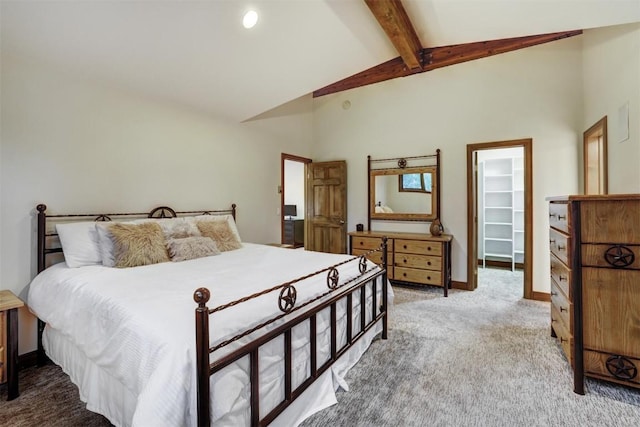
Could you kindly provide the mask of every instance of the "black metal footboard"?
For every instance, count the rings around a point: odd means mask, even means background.
[[[194,299],[198,304],[196,311],[196,357],[198,381],[197,400],[198,426],[209,426],[211,414],[210,405],[211,392],[210,377],[217,372],[244,357],[249,357],[250,398],[251,426],[264,426],[269,424],[345,353],[378,322],[382,322],[382,338],[387,339],[387,273],[385,269],[387,257],[387,245],[385,237],[379,250],[383,253],[380,267],[368,268],[365,256],[356,257],[314,273],[212,309],[206,307],[210,297],[209,289],[200,288],[195,291]],[[214,346],[209,343],[209,315],[279,289],[278,305],[282,313],[275,316]],[[284,399],[264,417],[260,417],[259,378],[259,348],[281,335],[284,343]],[[309,321],[310,375],[297,387],[292,386],[292,329],[305,321]],[[297,292],[294,285],[306,279],[326,272],[328,292],[296,305]],[[326,308],[330,312],[330,353],[327,361],[318,366],[317,317]],[[286,317],[281,325],[211,363],[210,354]],[[346,343],[338,349],[338,328],[337,309],[339,301],[346,301]],[[337,267],[350,262],[358,262],[360,275],[340,284]],[[354,334],[353,315],[353,298],[359,298],[360,324]],[[366,290],[370,285],[372,292],[372,304],[368,308],[366,300]],[[381,286],[382,300],[379,307],[377,299],[378,286]],[[370,310],[370,317],[367,321],[367,310]],[[301,314],[290,317],[295,311]]]

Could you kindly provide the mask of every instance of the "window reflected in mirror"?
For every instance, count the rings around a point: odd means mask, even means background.
[[[412,174],[404,174],[400,175],[398,180],[399,184],[399,192],[413,192],[432,193],[432,173],[414,173]]]

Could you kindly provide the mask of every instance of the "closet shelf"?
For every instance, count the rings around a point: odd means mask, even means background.
[[[522,158],[500,158],[486,159],[479,163],[479,181],[481,185],[482,202],[480,213],[483,217],[478,219],[482,222],[482,257],[483,265],[487,266],[487,258],[502,261],[511,261],[512,271],[517,263],[522,263],[524,253],[523,248],[524,210],[518,208],[524,206],[524,179]]]

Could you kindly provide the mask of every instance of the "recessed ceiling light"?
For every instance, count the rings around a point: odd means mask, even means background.
[[[257,12],[253,10],[248,10],[250,11],[246,12],[243,18],[243,26],[248,29],[249,29],[255,26],[258,20],[258,16]]]

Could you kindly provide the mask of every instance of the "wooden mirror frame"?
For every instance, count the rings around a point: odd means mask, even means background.
[[[371,224],[372,220],[412,221],[421,221],[428,222],[440,217],[440,197],[441,191],[440,168],[440,151],[438,148],[435,155],[418,156],[401,158],[373,159],[368,155],[368,229],[371,230]],[[398,176],[409,173],[427,173],[432,172],[431,207],[431,213],[408,213],[404,212],[384,213],[376,213],[375,180],[376,176],[385,176],[394,175]],[[429,193],[425,193],[425,197],[429,197]]]

